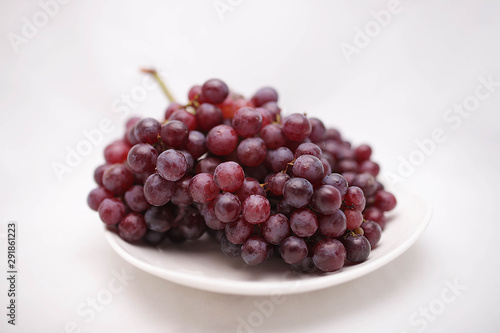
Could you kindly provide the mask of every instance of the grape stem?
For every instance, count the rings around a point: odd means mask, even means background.
[[[165,94],[170,102],[171,103],[177,102],[176,101],[174,97],[163,80],[161,78],[158,73],[156,69],[152,68],[141,68],[141,71],[152,76],[161,88],[162,90]]]

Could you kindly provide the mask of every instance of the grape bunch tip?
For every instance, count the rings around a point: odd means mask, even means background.
[[[396,206],[396,199],[377,179],[381,167],[371,159],[372,149],[368,144],[354,146],[343,138],[338,130],[326,127],[320,119],[307,117],[303,112],[282,116],[276,89],[269,87],[260,88],[249,100],[231,90],[220,79],[210,79],[202,85],[195,85],[188,91],[188,103],[177,103],[154,69],[142,69],[157,80],[170,102],[162,120],[132,117],[126,123],[123,138],[109,144],[104,150],[105,163],[95,168],[94,177],[97,187],[88,194],[87,202],[107,227],[115,230],[123,240],[133,243],[145,243],[155,247],[165,241],[176,243],[195,241],[207,234],[220,244],[221,252],[230,257],[240,257],[247,265],[257,265],[276,256],[295,270],[306,273],[314,271],[333,272],[341,269],[347,262],[355,264],[367,260],[371,251],[380,240],[386,223],[385,214]]]

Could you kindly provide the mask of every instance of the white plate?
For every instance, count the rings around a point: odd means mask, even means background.
[[[172,282],[186,286],[209,291],[229,294],[252,295],[292,294],[316,290],[340,284],[363,276],[385,265],[402,254],[413,244],[429,224],[432,213],[432,206],[421,197],[403,188],[397,188],[394,192],[398,201],[396,209],[391,213],[380,242],[372,251],[368,260],[360,264],[347,266],[336,272],[328,273],[300,274],[292,271],[276,257],[258,266],[247,266],[240,257],[228,258],[220,251],[220,247],[211,239],[204,239],[194,242],[186,242],[181,245],[167,242],[159,248],[131,244],[124,241],[114,232],[106,231],[107,240],[115,251],[128,262],[142,270]]]

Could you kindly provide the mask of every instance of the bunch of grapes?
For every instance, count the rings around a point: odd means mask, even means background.
[[[154,246],[168,239],[174,243],[197,240],[207,233],[220,243],[221,251],[228,256],[240,256],[248,265],[257,265],[276,255],[296,270],[309,273],[317,268],[326,272],[340,270],[345,262],[358,263],[367,259],[372,248],[379,242],[385,223],[384,213],[395,208],[396,200],[376,178],[380,169],[378,164],[371,160],[371,148],[367,145],[353,146],[335,129],[327,129],[321,120],[297,113],[282,117],[276,90],[267,86],[259,90],[249,99],[230,91],[225,83],[215,78],[189,89],[187,105],[172,102],[166,110],[163,122],[150,118],[128,120],[124,138],[112,143],[103,150],[106,163],[96,168],[94,177],[98,187],[89,193],[88,202],[91,209],[98,211],[101,220],[109,227],[116,228],[120,237],[129,242],[145,242]]]

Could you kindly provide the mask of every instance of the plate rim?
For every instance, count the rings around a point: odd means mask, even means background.
[[[413,233],[404,241],[395,248],[375,261],[367,262],[353,270],[347,271],[340,275],[335,275],[336,272],[329,273],[309,279],[258,282],[231,280],[231,285],[227,284],[225,279],[217,282],[212,278],[207,280],[206,277],[168,270],[140,260],[131,254],[118,243],[119,237],[115,232],[105,229],[105,236],[108,242],[115,252],[130,264],[148,273],[173,283],[201,290],[224,294],[254,296],[267,296],[275,294],[286,295],[303,293],[335,286],[364,276],[386,265],[404,253],[414,244],[430,223],[433,213],[433,208],[429,200],[411,189],[398,187],[395,193],[402,190],[419,199],[425,207],[425,213],[421,222]]]

